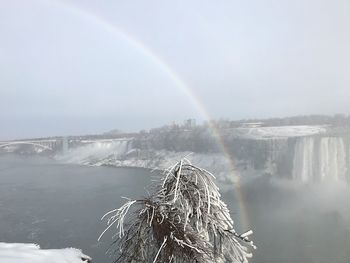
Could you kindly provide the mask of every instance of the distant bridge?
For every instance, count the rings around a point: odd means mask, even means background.
[[[68,148],[72,148],[77,147],[83,145],[98,143],[105,145],[121,142],[122,143],[124,142],[128,144],[135,139],[131,137],[124,138],[106,139],[87,139],[83,140],[79,139],[67,139],[67,137],[61,137],[63,138],[51,139],[25,140],[13,141],[0,141],[0,149],[6,149],[6,147],[26,145],[36,147],[53,152],[60,150],[67,151]]]
[[[38,140],[34,141],[16,141],[0,142],[0,148],[4,148],[9,146],[26,145],[30,145],[39,147],[43,149],[53,151],[55,146],[56,146],[57,140]]]
[[[127,137],[125,138],[106,139],[98,139],[84,140],[79,141],[84,144],[89,143],[108,143],[119,142],[132,141],[135,139],[132,137]]]

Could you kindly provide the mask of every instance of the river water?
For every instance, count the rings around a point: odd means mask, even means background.
[[[154,173],[141,169],[98,167],[91,167],[61,164],[46,158],[7,155],[0,157],[0,241],[9,242],[26,242],[37,243],[43,248],[78,247],[93,258],[93,262],[106,263],[113,261],[104,254],[110,243],[110,234],[100,242],[96,241],[105,226],[99,219],[107,211],[120,206],[123,201],[120,196],[137,198],[146,194],[146,187],[150,185],[152,177],[158,177]],[[348,186],[315,186],[311,185],[301,186],[285,181],[275,181],[268,178],[260,178],[244,185],[240,191],[244,201],[243,206],[246,211],[249,225],[255,232],[253,238],[258,247],[251,262],[259,263],[350,263],[350,198]],[[224,200],[229,204],[233,218],[239,217],[238,203],[232,187],[225,185],[223,195]],[[238,222],[237,231],[245,231]]]

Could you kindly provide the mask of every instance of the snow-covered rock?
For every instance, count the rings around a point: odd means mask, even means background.
[[[33,244],[11,243],[4,243],[0,242],[0,263],[49,263],[84,263],[91,262],[91,258],[88,256],[83,254],[81,250],[73,248],[57,249],[40,249],[39,245]]]

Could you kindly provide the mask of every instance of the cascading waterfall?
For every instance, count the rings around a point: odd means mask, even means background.
[[[89,164],[98,162],[102,160],[111,156],[114,156],[115,160],[126,154],[129,149],[131,144],[129,140],[107,140],[105,141],[97,141],[89,143],[71,149],[66,153],[57,157],[57,159],[67,162],[74,163],[87,163]]]
[[[347,168],[348,164],[347,159],[347,151],[342,137],[303,137],[296,140],[293,164],[293,171],[292,173],[293,179],[299,180],[304,182],[315,181],[339,181],[346,180]]]
[[[320,154],[319,152],[320,160],[320,180],[324,180],[329,178],[335,180],[344,180],[347,168],[346,165],[346,153],[344,143],[342,138],[333,138],[326,137],[328,138],[322,138],[320,144]]]
[[[314,160],[313,161],[314,153],[314,138],[310,137],[304,137],[306,138],[301,138],[296,142],[294,158],[293,165],[293,178],[297,180],[305,181],[309,181],[313,176],[313,172]]]

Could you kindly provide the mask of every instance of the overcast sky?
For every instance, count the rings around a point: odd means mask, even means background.
[[[211,1],[119,0],[73,0],[69,1],[35,0],[0,0],[0,140],[27,137],[97,133],[116,128],[127,131],[146,129],[175,121],[179,122],[187,118],[205,119],[204,110],[215,118],[238,119],[256,117],[274,117],[316,113],[321,114],[350,113],[350,0],[288,0]]]

